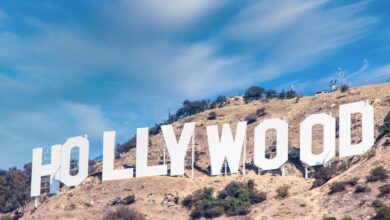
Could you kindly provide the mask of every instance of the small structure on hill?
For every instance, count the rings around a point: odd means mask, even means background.
[[[226,101],[226,105],[229,106],[241,105],[245,104],[243,96],[235,96],[231,97],[228,97]]]

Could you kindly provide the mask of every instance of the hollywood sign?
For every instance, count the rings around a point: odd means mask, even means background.
[[[85,136],[71,137],[62,145],[52,145],[51,150],[51,164],[42,164],[42,148],[33,149],[31,192],[32,197],[40,196],[41,191],[41,176],[50,176],[50,193],[57,193],[61,182],[67,186],[76,186],[82,183],[88,176],[89,156],[89,141]],[[339,157],[344,157],[362,154],[369,150],[374,145],[374,108],[367,102],[362,101],[339,106]],[[329,114],[321,113],[308,116],[300,125],[300,160],[310,166],[323,165],[336,155],[336,119]],[[229,124],[223,124],[221,136],[217,125],[206,126],[211,168],[211,175],[219,175],[226,159],[231,173],[239,173],[241,156],[243,161],[243,170],[245,170],[245,165],[247,122],[238,122],[234,138]],[[136,177],[141,177],[163,175],[168,175],[168,164],[149,166],[147,160],[149,140],[148,128],[138,128],[136,134],[136,168],[114,169],[115,149],[115,131],[103,132],[103,158],[102,181],[126,179]],[[286,121],[276,118],[264,120],[256,126],[254,133],[254,150],[253,161],[255,166],[262,170],[271,170],[280,168],[288,159],[288,125]],[[170,158],[170,176],[184,176],[184,166],[185,156],[190,145],[192,145],[192,168],[194,164],[195,122],[184,124],[179,140],[177,140],[172,124],[161,126],[163,136]],[[360,113],[362,117],[362,141],[357,144],[351,144],[351,122],[352,114]],[[315,155],[312,151],[312,127],[318,124],[323,126],[323,152]],[[274,158],[266,158],[265,154],[266,148],[265,144],[266,136],[266,130],[275,129],[277,134],[276,150],[277,154]],[[74,148],[79,148],[78,173],[74,175],[70,175],[71,152]]]

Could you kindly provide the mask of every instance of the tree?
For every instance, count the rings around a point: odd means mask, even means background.
[[[183,103],[183,107],[180,108],[176,113],[176,117],[181,118],[196,114],[205,111],[208,107],[208,100],[194,101],[185,100]]]
[[[7,171],[2,171],[0,177],[0,212],[5,213],[11,212],[19,208],[25,210],[30,199],[29,191],[30,191],[31,167],[31,163],[24,165],[24,170],[20,170],[15,167],[11,168]]]
[[[276,98],[278,95],[277,91],[272,89],[271,90],[267,90],[265,94],[266,98],[270,98],[268,99],[272,98]]]
[[[225,106],[226,102],[226,97],[224,96],[220,96],[222,95],[218,96],[210,105],[210,108],[214,109],[215,108],[221,108]]]
[[[244,98],[245,101],[248,102],[255,100],[257,100],[261,98],[263,93],[265,92],[264,88],[256,86],[253,86],[251,87],[245,91]]]
[[[291,89],[287,92],[286,93],[285,98],[287,99],[291,99],[297,97],[298,96],[296,92],[292,89]]]
[[[281,99],[285,99],[286,98],[286,94],[285,90],[283,90],[278,94],[278,98]]]

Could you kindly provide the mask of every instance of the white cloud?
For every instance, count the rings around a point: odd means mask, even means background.
[[[359,75],[363,73],[365,71],[366,71],[369,66],[368,60],[367,59],[363,59],[363,63],[359,70],[356,71],[350,74],[350,76],[351,78],[355,76],[355,75]]]
[[[171,1],[157,0],[144,1],[140,0],[130,1],[126,0],[122,0],[114,5],[106,5],[104,10],[105,15],[110,14],[108,15],[117,20],[123,27],[138,31],[145,30],[157,30],[162,32],[158,35],[162,36],[161,33],[170,32],[173,30],[178,30],[182,28],[187,28],[196,23],[203,20],[216,10],[228,3],[230,0],[209,1],[207,0],[189,0],[185,1],[175,0]]]
[[[367,70],[356,73],[348,77],[348,79],[352,86],[357,86],[367,84],[377,83],[379,82],[390,81],[390,64],[384,64],[386,65],[377,66]]]

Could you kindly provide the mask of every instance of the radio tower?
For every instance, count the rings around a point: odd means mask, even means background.
[[[346,85],[346,77],[344,71],[343,72],[341,67],[340,66],[337,70],[338,76],[339,88],[340,88],[345,85]]]
[[[331,92],[335,91],[339,89],[343,86],[346,85],[346,76],[344,72],[340,66],[339,68],[337,68],[336,76],[331,78],[330,81],[330,92]]]

